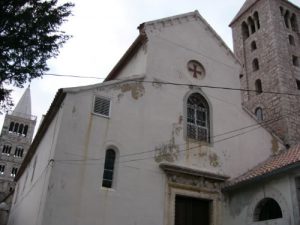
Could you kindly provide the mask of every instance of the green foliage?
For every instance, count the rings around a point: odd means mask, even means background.
[[[1,0],[0,3],[0,112],[9,109],[13,105],[10,96],[11,91],[5,88],[6,85],[11,85],[22,88],[25,83],[30,81],[34,78],[41,77],[45,71],[48,71],[47,60],[58,55],[59,48],[71,37],[58,29],[71,13],[72,3],[66,3],[62,5],[57,5],[57,0]]]

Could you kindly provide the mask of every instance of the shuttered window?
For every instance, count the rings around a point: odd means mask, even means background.
[[[100,97],[95,96],[94,103],[94,113],[104,116],[109,117],[110,113],[110,100],[106,98]]]

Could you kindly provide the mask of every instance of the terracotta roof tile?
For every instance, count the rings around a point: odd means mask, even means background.
[[[300,162],[300,144],[298,144],[287,150],[283,151],[277,155],[272,156],[252,169],[242,175],[238,177],[228,181],[225,186],[225,189],[227,189],[241,184],[247,182],[249,182],[254,179],[264,175],[267,175],[283,168]]]

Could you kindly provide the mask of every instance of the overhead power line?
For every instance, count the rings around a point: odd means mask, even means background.
[[[260,123],[258,123],[240,128],[235,130],[224,132],[223,135],[233,133],[238,131],[242,131],[242,132],[234,134],[228,137],[223,138],[212,142],[211,144],[219,143],[236,137],[239,136],[244,135],[257,129],[261,127],[261,125],[268,125],[274,123],[283,119],[289,116],[300,112],[300,110],[297,110],[278,117],[273,119],[268,120]],[[77,163],[79,162],[100,161],[105,159],[105,157],[101,157],[99,158],[78,159],[61,159],[55,160],[56,162],[65,163]],[[143,152],[124,154],[119,156],[119,158],[129,157],[133,156],[140,155],[157,151],[156,149],[150,149],[152,150],[141,151]],[[118,163],[123,163],[137,161],[144,160],[152,158],[155,158],[155,156],[147,156],[147,157],[132,159],[121,161]],[[176,152],[180,153],[178,152],[183,152],[194,149],[199,148],[198,144],[196,147],[185,148]],[[221,136],[223,134],[219,134],[212,137],[212,138]],[[185,145],[185,143],[183,144],[177,145],[178,147],[181,146]],[[167,155],[171,153],[169,153],[164,154]],[[248,130],[244,130],[246,129],[250,129]],[[251,129],[248,128],[253,128]]]
[[[142,83],[159,84],[169,85],[180,86],[196,87],[200,88],[219,89],[223,90],[236,91],[249,92],[271,94],[282,95],[295,96],[299,96],[300,98],[300,94],[291,93],[287,92],[265,91],[261,91],[249,89],[236,88],[219,86],[205,85],[200,85],[185,83],[179,83],[163,81],[158,81],[140,80],[131,80],[127,82],[138,82]],[[47,76],[65,77],[80,78],[85,79],[83,78],[92,79],[97,79],[102,80],[106,79],[102,77],[88,76],[84,76],[68,74],[60,74],[46,73],[48,74],[43,74]],[[125,81],[127,80],[121,79],[116,79],[114,80],[121,81]]]

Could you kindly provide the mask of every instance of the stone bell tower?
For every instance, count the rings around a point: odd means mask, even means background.
[[[243,105],[256,116],[257,120],[264,125],[268,129],[284,141],[285,145],[292,145],[300,141],[300,40],[299,27],[300,11],[299,7],[286,0],[246,0],[243,6],[230,24],[233,34],[234,51],[243,66],[243,70],[240,76],[241,87],[249,91],[242,91]]]
[[[13,111],[6,114],[0,137],[0,197],[5,195],[14,189],[14,178],[17,173],[20,166],[26,154],[31,143],[36,122],[36,116],[31,115],[31,102],[30,87],[28,87],[21,98]]]

